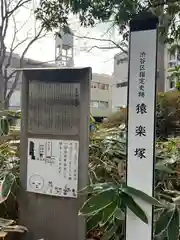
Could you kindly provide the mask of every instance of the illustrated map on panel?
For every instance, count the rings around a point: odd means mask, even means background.
[[[78,165],[79,141],[55,140],[28,138],[28,151],[27,174],[27,191],[37,193],[50,195],[62,197],[70,197],[75,198],[77,197],[78,179]]]

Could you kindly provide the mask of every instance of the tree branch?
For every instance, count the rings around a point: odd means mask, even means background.
[[[6,18],[6,15],[8,11],[8,7],[7,2],[6,0],[4,2],[4,10],[5,12],[3,18],[2,31],[3,41],[4,41],[7,31],[8,26],[9,18]]]
[[[1,0],[1,20],[2,22],[0,28],[0,35],[1,33],[0,38],[0,68],[2,68],[3,61],[4,61],[6,52],[6,48],[4,42],[5,37],[6,35],[9,19],[7,18],[5,18],[7,11],[8,11],[7,4],[6,0]],[[1,75],[2,73],[2,69],[1,70]],[[0,81],[2,80],[1,78]]]
[[[28,36],[20,42],[18,43],[14,46],[14,43],[17,36],[17,34],[27,22],[27,21],[18,29],[17,30],[16,21],[14,15],[15,14],[12,14],[12,18],[14,23],[14,31],[13,38],[11,44],[10,51],[9,49],[9,54],[7,62],[4,67],[4,94],[5,92],[4,96],[6,96],[8,84],[9,79],[11,79],[14,75],[17,72],[15,71],[14,71],[8,76],[7,68],[10,67],[13,53],[19,46],[26,42],[29,38]]]
[[[27,3],[31,1],[32,0],[19,0],[19,1],[16,5],[12,10],[7,12],[6,17],[10,17],[13,13],[21,7],[25,5]]]
[[[116,46],[112,47],[102,47],[95,45],[96,46],[92,46],[89,50],[86,51],[89,52],[94,48],[105,50],[112,49],[117,49],[117,47]]]
[[[118,48],[123,52],[126,54],[128,54],[128,51],[126,50],[118,44],[112,40],[110,39],[95,38],[93,37],[82,36],[74,35],[75,37],[83,39],[96,40],[96,41],[109,42],[113,43],[116,47],[117,48]]]
[[[22,68],[23,66],[23,62],[25,55],[29,49],[36,40],[41,38],[45,36],[46,34],[46,33],[41,36],[42,32],[43,32],[43,28],[41,28],[36,36],[30,41],[25,49],[22,54],[20,60],[19,68]],[[5,98],[5,105],[6,107],[7,103],[9,103],[9,101],[16,87],[19,80],[20,73],[21,73],[20,71],[16,71],[12,73],[14,74],[16,72],[16,75],[14,81],[10,90]]]
[[[16,26],[16,24],[14,16],[12,15],[13,20],[14,24],[14,31],[13,38],[11,44],[10,50],[10,54],[8,58],[7,63],[5,66],[5,68],[3,72],[4,80],[4,97],[6,94],[8,86],[8,82],[7,69],[10,65],[11,64],[12,54],[13,54],[12,50],[16,37],[16,29],[17,31]]]

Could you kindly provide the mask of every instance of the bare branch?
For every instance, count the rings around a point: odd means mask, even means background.
[[[99,41],[105,42],[109,42],[113,43],[116,47],[117,48],[118,48],[123,52],[127,54],[128,54],[128,51],[126,50],[118,44],[112,40],[110,39],[96,38],[92,37],[82,36],[74,35],[75,37],[83,39],[87,39]]]
[[[45,32],[41,37],[42,31],[43,33],[43,28],[41,28],[36,36],[29,42],[27,46],[23,52],[22,57],[21,55],[20,67],[23,67],[21,65],[23,64],[23,60],[25,55],[33,43],[37,40],[44,37],[46,34]]]
[[[8,8],[9,8],[11,4],[14,0],[9,0],[8,4]]]
[[[5,70],[10,66],[13,52],[22,44],[28,40],[28,37],[27,37],[16,45],[15,47],[14,44],[17,34],[19,30],[18,28],[17,30],[16,21],[14,15],[12,15],[12,17],[14,24],[14,32],[12,41],[10,49],[10,55],[9,53],[7,64],[3,67],[5,67]],[[5,75],[5,80],[7,80],[8,82],[9,79],[7,75],[5,73],[6,77]]]
[[[11,79],[15,74],[16,74],[17,70],[14,70],[12,73],[7,76],[7,80]]]
[[[23,66],[23,62],[25,55],[34,42],[39,39],[45,36],[46,34],[46,33],[41,36],[42,32],[43,32],[43,28],[41,28],[38,33],[28,44],[23,52],[21,56],[20,61],[19,67],[22,68]],[[8,102],[9,104],[9,99],[10,99],[16,87],[19,80],[19,77],[21,73],[20,71],[17,71],[16,74],[14,81],[10,90],[5,98],[5,104],[6,106]]]
[[[6,51],[6,49],[4,41],[6,34],[8,26],[9,19],[5,17],[8,10],[7,1],[1,0],[1,19],[2,23],[1,21],[0,32],[0,56],[1,54],[0,63],[0,68],[2,68],[3,60],[4,62]],[[1,75],[2,73],[2,69],[1,70]]]
[[[11,44],[10,50],[12,50],[12,48],[13,48],[16,37],[17,28],[15,19],[13,15],[12,14],[12,18],[14,23],[14,31],[13,38]]]
[[[7,12],[7,16],[5,17],[10,17],[13,13],[21,7],[25,5],[27,3],[31,1],[32,0],[19,0],[15,7],[10,11]]]
[[[3,24],[4,12],[4,7],[3,0],[1,0],[1,21]]]
[[[16,30],[17,32],[16,22],[14,17],[12,14],[12,18],[14,23],[14,32],[12,42],[11,41],[10,53],[8,57],[7,64],[6,63],[5,68],[3,72],[4,78],[4,97],[6,94],[8,82],[7,69],[9,66],[10,66],[12,57],[13,51],[12,52],[13,47],[16,37]]]
[[[6,0],[2,2],[5,2],[2,4],[4,4],[3,8],[4,6],[4,12],[2,26],[2,31],[3,41],[4,41],[6,34],[9,21],[9,18],[6,18],[6,15],[8,11],[8,7],[7,2]]]
[[[31,16],[31,14],[30,14],[26,21],[18,28],[16,33],[17,33],[23,29],[23,28],[28,22]]]
[[[108,47],[103,47],[95,45],[96,46],[92,46],[89,50],[86,51],[89,52],[93,49],[95,48],[104,50],[113,49],[117,49],[117,47],[113,46],[115,47],[110,47],[106,46]]]
[[[26,42],[29,38],[30,37],[26,37],[26,38],[22,40],[22,41],[17,44],[15,44],[17,45],[12,48],[12,52],[13,52],[21,45]]]

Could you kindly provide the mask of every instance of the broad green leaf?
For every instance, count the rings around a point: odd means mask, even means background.
[[[114,215],[115,218],[119,220],[124,220],[125,219],[125,215],[123,211],[119,208],[116,208]]]
[[[167,229],[167,234],[168,240],[178,240],[179,238],[178,239],[179,233],[179,213],[177,208],[176,207],[172,218],[171,219],[171,220]]]
[[[106,183],[102,183],[92,184],[85,187],[78,192],[81,194],[95,193],[102,192],[104,190],[109,190],[113,189],[112,190],[116,188],[115,184],[111,183],[112,182],[108,182]]]
[[[98,212],[98,213],[90,217],[87,221],[87,230],[88,232],[92,230],[97,227],[100,222],[102,218],[102,212]]]
[[[148,223],[148,219],[146,215],[139,205],[134,201],[132,197],[124,192],[122,192],[121,195],[122,200],[125,205],[139,218],[145,223]]]
[[[175,68],[171,68],[167,70],[169,71],[167,72],[172,73],[176,71]]]
[[[102,210],[102,215],[101,226],[105,225],[114,214],[117,207],[117,201],[115,201],[113,202],[105,208]]]
[[[10,192],[11,192],[11,188],[15,180],[15,176],[13,174],[9,173],[7,173],[2,182],[2,193],[1,191],[2,197],[7,198]]]
[[[114,225],[107,231],[106,231],[102,238],[102,240],[108,240],[112,238],[112,237],[116,232],[118,227],[116,226],[118,225]]]
[[[164,165],[160,164],[156,164],[155,166],[155,170],[161,171],[164,172],[171,174],[175,173],[177,171],[175,171],[168,167]]]
[[[164,210],[156,222],[155,229],[155,235],[159,235],[161,234],[168,229],[170,223],[173,217],[175,210],[175,204],[172,204],[174,205],[170,205],[173,207]]]
[[[91,113],[90,116],[90,121],[91,123],[95,123],[95,119],[93,117]]]
[[[0,218],[0,227],[12,225],[14,223],[16,222],[13,220],[8,219]]]
[[[180,196],[179,196],[175,198],[172,198],[173,202],[177,205],[179,205],[180,203]]]
[[[9,124],[7,118],[1,118],[0,121],[0,128],[1,132],[3,135],[7,135],[9,132]]]
[[[136,189],[128,186],[124,188],[121,190],[129,195],[137,197],[148,203],[152,205],[158,206],[162,206],[162,205],[159,201],[143,192],[137,189]]]
[[[82,215],[93,215],[97,212],[100,211],[105,208],[109,205],[114,201],[115,201],[116,197],[117,197],[116,192],[115,190],[108,190],[106,191],[100,192],[100,193],[88,199],[84,204],[80,210],[79,214]]]

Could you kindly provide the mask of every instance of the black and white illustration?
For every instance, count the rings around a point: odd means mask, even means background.
[[[44,185],[44,179],[39,175],[35,174],[31,176],[29,180],[29,184],[32,189],[36,191],[43,189]]]
[[[65,197],[70,197],[77,198],[78,178],[78,165],[79,145],[78,141],[57,140],[43,139],[28,139],[28,154],[27,177],[27,191],[56,196]]]

